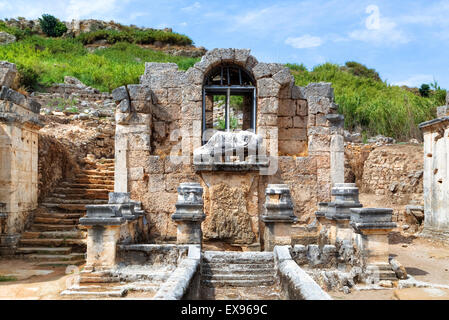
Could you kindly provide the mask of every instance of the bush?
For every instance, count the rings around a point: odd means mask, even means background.
[[[379,74],[373,69],[368,68],[364,65],[354,61],[350,61],[346,62],[344,67],[341,67],[342,70],[347,71],[356,76],[369,78],[374,80],[377,81],[381,81]]]
[[[67,30],[67,28],[65,24],[61,22],[55,17],[51,15],[47,14],[43,14],[41,19],[40,17],[39,19],[40,25],[42,29],[42,30],[47,36],[54,37],[59,37],[63,35]]]
[[[419,87],[419,92],[422,97],[429,97],[430,93],[430,86],[427,84],[422,84],[420,88]]]

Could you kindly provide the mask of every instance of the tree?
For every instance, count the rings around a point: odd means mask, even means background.
[[[419,87],[419,92],[422,97],[429,97],[430,93],[430,86],[427,84],[422,84],[420,88]]]
[[[48,14],[43,14],[41,19],[40,17],[39,19],[40,25],[42,29],[42,30],[47,36],[54,37],[59,37],[63,35],[67,30],[67,29],[66,25],[53,16]]]

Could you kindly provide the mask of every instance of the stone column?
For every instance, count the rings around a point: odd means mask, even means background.
[[[327,244],[329,244],[329,232],[331,228],[332,224],[332,221],[326,218],[326,213],[328,209],[328,202],[321,202],[319,203],[318,204],[318,211],[315,212],[316,218],[318,221],[320,225],[320,232],[318,241],[319,246],[322,247]]]
[[[330,152],[330,157],[331,179],[332,185],[334,186],[338,183],[344,183],[344,139],[343,130],[344,120],[344,116],[340,114],[329,114],[325,116],[331,124],[330,133],[331,133]]]
[[[325,215],[326,219],[330,220],[329,237],[330,244],[334,245],[338,242],[348,241],[352,241],[353,231],[349,224],[351,216],[350,208],[359,208],[363,206],[359,202],[358,193],[359,195],[358,189],[354,183],[337,183],[332,189],[331,193],[336,199],[332,202],[328,203],[328,209]]]
[[[261,216],[261,220],[265,223],[264,242],[265,251],[272,251],[276,245],[291,245],[291,224],[297,221],[297,218],[293,212],[293,203],[288,185],[284,184],[268,184],[265,194],[266,195],[265,208],[265,214]]]
[[[190,183],[181,183],[177,189],[178,191],[178,199],[176,203],[176,211],[171,217],[177,224],[177,244],[202,244],[202,236],[201,223],[206,217],[203,211],[203,197],[202,199],[203,189],[199,183],[188,182]]]
[[[389,252],[388,235],[391,230],[396,227],[396,223],[392,222],[392,216],[393,210],[386,208],[352,208],[351,225],[357,234],[355,238],[355,244],[365,271],[367,282],[374,283],[380,280],[398,280],[389,263]]]

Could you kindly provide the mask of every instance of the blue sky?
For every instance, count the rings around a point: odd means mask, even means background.
[[[192,38],[197,46],[203,46],[209,49],[220,47],[250,48],[260,62],[303,63],[309,68],[324,62],[343,63],[350,60],[355,60],[377,70],[388,83],[415,86],[436,80],[441,87],[449,89],[449,1],[402,1],[345,1],[249,1],[229,0],[225,1],[205,0],[190,1],[180,0],[151,1],[133,0],[85,0],[55,1],[0,0],[0,18],[23,16],[27,18],[37,18],[43,13],[50,13],[63,20],[91,18],[116,21],[121,23],[154,28],[171,27],[174,31],[186,34]]]

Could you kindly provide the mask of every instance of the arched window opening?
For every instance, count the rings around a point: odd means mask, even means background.
[[[244,130],[250,130],[255,132],[256,124],[256,91],[255,82],[251,75],[245,70],[238,66],[229,64],[230,65],[221,65],[211,70],[205,77],[203,89],[203,133],[207,130],[208,134],[203,136],[203,144],[207,142],[211,135],[217,130],[234,132]]]

